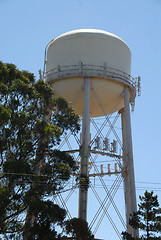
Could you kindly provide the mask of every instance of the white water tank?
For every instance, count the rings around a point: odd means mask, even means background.
[[[125,42],[115,35],[102,30],[84,29],[67,32],[61,35],[49,43],[47,51],[46,70],[45,77],[46,81],[50,83],[54,90],[56,98],[58,96],[66,98],[72,105],[75,111],[81,116],[83,115],[84,107],[84,77],[91,77],[90,110],[90,117],[96,117],[108,114],[112,111],[117,111],[123,107],[124,105],[123,99],[119,101],[125,85],[129,86],[129,90],[133,88],[132,76],[130,76],[131,70],[131,53],[129,48]]]

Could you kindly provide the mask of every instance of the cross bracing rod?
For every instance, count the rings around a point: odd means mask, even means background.
[[[74,134],[74,136],[78,145],[80,146],[81,143],[80,140],[77,135]]]
[[[99,175],[100,182],[101,182],[104,189],[106,193],[114,208],[114,209],[121,220],[121,221],[125,222],[124,221],[122,217],[121,214],[118,209],[115,203],[113,198],[112,198],[111,194],[106,185],[102,177],[100,176]]]
[[[115,124],[120,116],[120,114],[118,111],[117,114],[114,119],[112,123],[111,124],[112,128],[110,127],[105,137],[106,137],[107,139],[110,134]],[[120,147],[122,148],[122,143]]]
[[[64,152],[75,153],[71,151],[73,151],[72,148],[71,143],[70,145],[69,139],[72,134],[70,131],[66,136],[64,133],[64,139],[60,145],[58,149],[61,149],[64,145],[66,143],[69,149],[69,150],[64,151]],[[76,162],[77,160],[74,154],[73,156],[75,160]],[[77,144],[78,142],[76,138]]]
[[[98,201],[100,204],[100,206],[101,204],[103,208],[107,217],[115,231],[119,238],[120,239],[122,239],[122,237],[119,231],[114,222],[110,216],[110,215],[107,211],[107,209],[103,207],[102,202],[99,196],[95,190],[94,188],[91,188]]]
[[[69,218],[70,220],[72,217],[68,208],[67,207],[67,206],[62,196],[62,194],[59,194],[58,196],[61,202],[63,207],[66,211]]]
[[[105,118],[105,120],[100,128],[99,129],[96,123],[95,125],[94,119],[91,119],[97,131],[97,132],[93,139],[95,139],[99,134],[102,134],[102,131],[104,127],[105,127],[107,122],[108,122],[109,126],[111,130],[108,130],[110,131],[106,134],[110,134],[110,133],[112,130],[116,138],[119,143],[121,148],[122,148],[122,144],[113,126],[115,123],[115,118],[112,124],[110,121],[110,119],[112,115],[116,110],[117,107],[121,101],[123,97],[122,93],[121,95],[117,102],[111,111],[111,112],[107,117],[107,115],[97,95],[94,89],[95,88],[92,88],[93,94],[101,109],[103,114],[104,114]],[[118,113],[116,117],[117,117],[118,120],[119,113]],[[91,145],[93,144],[93,140],[91,141]]]
[[[59,193],[55,198],[54,196],[54,200],[58,205],[63,207],[66,211],[69,219],[73,218],[72,217],[70,213],[68,208],[67,207],[65,202],[61,194]],[[59,201],[58,199],[59,197]]]
[[[109,125],[109,129],[105,137],[103,136],[102,131],[108,121],[106,117],[105,120],[99,129],[97,125],[94,120],[95,119],[91,119],[91,121],[97,132],[94,137],[92,141],[91,140],[91,145],[93,145],[94,141],[94,139],[97,137],[95,136],[101,135],[103,139],[108,138],[108,137],[110,134],[112,130],[112,126],[113,128],[118,119],[120,115],[120,112],[117,112],[117,114],[114,118],[113,122],[112,122],[110,127]],[[113,113],[112,112],[109,118],[109,119],[111,118]]]
[[[111,201],[110,201],[108,196],[106,194],[106,196],[103,201],[96,213],[94,217],[93,218],[93,219],[90,224],[89,227],[92,228],[93,226],[100,214],[102,209],[102,205],[106,206],[104,205],[107,203],[106,208],[107,209],[108,209],[111,203]],[[118,175],[117,177],[110,188],[111,195],[114,199],[114,197],[122,181],[121,175]],[[107,202],[108,201],[108,204]],[[97,229],[98,231],[98,228]]]
[[[83,87],[79,92],[74,100],[71,105],[73,109],[74,106],[77,102],[82,93],[84,89]]]
[[[111,128],[113,132],[113,133],[117,140],[120,145],[121,149],[122,147],[122,143],[117,134],[110,120],[110,118],[106,113],[97,95],[94,89],[95,88],[92,88],[93,94],[95,97],[97,101],[100,106],[100,108],[101,108],[104,115],[107,120],[107,121],[109,124],[109,125]],[[112,110],[113,112],[111,113],[115,112],[117,106],[115,105],[114,109]],[[120,102],[123,97],[123,92],[120,97]],[[118,102],[117,105],[119,104]]]
[[[62,140],[60,146],[59,144],[59,149],[61,149],[65,144],[66,143],[70,140],[67,140],[72,136],[72,132],[70,131],[66,136],[65,132],[63,135],[64,139]],[[74,135],[74,137],[78,145],[80,146],[80,141],[76,135]],[[70,149],[72,149],[71,146]]]
[[[113,198],[114,197],[120,186],[122,182],[122,177],[121,179],[116,181],[116,185],[117,184],[114,188],[114,190],[112,194]],[[103,212],[93,232],[95,235],[97,231],[105,215],[105,212]],[[111,203],[110,202],[109,200],[106,206],[106,209],[108,209]],[[126,231],[126,225],[124,221],[121,221],[124,228]]]
[[[69,210],[66,204],[67,202],[70,198],[74,192],[75,190],[78,186],[76,183],[71,189],[65,199],[63,199],[62,195],[60,193],[53,197],[55,202],[60,206],[64,206],[63,207],[67,212],[67,214],[70,220],[72,218]],[[58,199],[59,196],[59,201]]]
[[[98,133],[99,132],[101,136],[103,136],[104,139],[103,133],[102,135],[102,132],[103,128],[105,125],[107,121],[107,118],[106,118],[100,129],[98,127],[94,120],[95,119],[91,119],[91,121],[96,129],[97,130],[96,137]],[[116,122],[120,114],[121,113],[117,113],[117,114],[113,121],[107,134],[110,134],[110,132],[112,129],[112,127]],[[113,156],[118,164],[121,170],[123,168],[122,163],[121,165],[120,159],[114,156],[114,153]],[[122,142],[121,144],[121,148],[123,149]],[[119,139],[120,143],[121,141],[119,138],[119,137],[116,138]],[[92,149],[91,152],[93,151]],[[122,96],[121,97],[122,99]],[[107,138],[107,135],[106,136]]]
[[[96,133],[94,137],[93,136],[93,140],[91,140],[90,145],[91,147],[93,145],[95,138],[99,135],[103,136],[104,139],[103,133],[102,135],[103,128],[106,126],[107,120],[106,118],[105,120],[102,124],[100,128],[99,129],[93,118],[91,118],[91,121],[97,132]]]
[[[65,142],[66,142],[68,147],[70,148],[68,149],[72,149],[72,147],[69,141],[69,138],[65,135],[64,134]]]
[[[69,200],[72,195],[77,187],[77,184],[75,184],[72,188],[67,196],[64,201],[65,201],[65,203]]]
[[[61,149],[64,145],[65,144],[67,139],[69,139],[72,134],[72,132],[69,132],[66,136],[64,132],[63,137],[64,137],[63,142],[62,140],[59,146],[59,149]]]
[[[92,163],[89,168],[89,173],[92,167],[93,162],[95,163],[96,159],[98,158],[98,154],[96,154],[93,159],[93,160],[94,161],[90,163]]]
[[[98,230],[101,223],[102,223],[103,219],[104,218],[106,214],[105,211],[103,211],[101,216],[100,217],[100,218],[96,225],[94,230],[93,231],[94,236]],[[122,181],[121,181],[118,187],[116,189],[115,187],[115,192],[113,193],[114,197],[116,193]],[[110,201],[109,201],[106,206],[106,209],[108,209],[110,205]],[[126,231],[126,225],[127,224],[123,223],[123,226]]]
[[[116,212],[121,221],[125,222],[124,221],[124,219],[123,219],[121,214],[116,205],[112,197],[111,196],[111,195],[102,177],[100,175],[99,177],[100,181],[106,193],[109,198],[109,199],[111,202],[114,208],[114,209]],[[97,166],[96,167],[95,162],[93,162],[93,165],[96,173],[99,173]],[[93,158],[91,157],[90,157],[91,159]]]

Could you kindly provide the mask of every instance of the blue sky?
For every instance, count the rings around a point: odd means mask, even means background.
[[[158,196],[161,204],[161,158],[160,154],[161,142],[161,65],[161,0],[98,0],[17,0],[0,0],[0,61],[13,63],[22,70],[27,70],[34,73],[38,78],[38,70],[43,68],[44,51],[47,44],[50,40],[67,31],[83,28],[88,28],[101,29],[115,34],[122,38],[130,47],[132,54],[132,77],[141,76],[142,95],[136,99],[136,105],[134,113],[132,115],[132,126],[136,185],[144,190],[137,190],[137,196],[143,193],[145,189],[152,190],[155,188],[155,192]],[[106,240],[107,233],[104,231],[98,235]],[[108,239],[117,239],[113,237]]]

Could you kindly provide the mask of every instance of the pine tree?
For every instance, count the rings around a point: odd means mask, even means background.
[[[156,194],[155,196],[153,191],[151,192],[146,191],[143,196],[139,196],[140,202],[140,204],[138,204],[139,209],[137,213],[133,213],[129,221],[129,224],[134,228],[138,228],[144,232],[146,233],[142,235],[140,239],[145,239],[149,240],[154,239],[161,239],[161,234],[159,237],[159,235],[161,232],[161,209],[159,206],[158,198]],[[126,232],[124,232],[123,235],[124,239],[134,239],[131,235]]]
[[[61,98],[54,98],[54,93],[50,86],[42,80],[36,81],[34,75],[26,71],[19,71],[14,64],[4,64],[0,61],[0,233],[3,239],[19,239],[29,240],[36,239],[43,240],[58,239],[60,235],[55,228],[56,224],[62,226],[66,215],[65,210],[59,207],[51,201],[51,196],[61,191],[65,183],[69,180],[71,173],[77,170],[74,160],[70,155],[56,149],[61,141],[61,135],[69,130],[74,134],[79,130],[79,119],[67,102]]]

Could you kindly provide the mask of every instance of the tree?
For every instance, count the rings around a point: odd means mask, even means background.
[[[1,173],[0,178],[0,233],[3,239],[19,239],[30,240],[34,239],[45,240],[56,239],[60,238],[61,234],[57,232],[55,225],[63,226],[66,214],[65,210],[53,203],[51,197],[61,191],[65,183],[69,180],[71,173],[77,170],[76,164],[73,159],[69,154],[56,150],[60,142],[62,134],[70,130],[74,135],[79,129],[79,119],[67,102],[61,98],[54,98],[54,93],[50,86],[42,80],[36,81],[34,75],[26,71],[19,71],[14,64],[4,64],[0,61],[0,157],[0,169]]]
[[[86,223],[85,221],[81,219],[74,218],[69,221],[66,221],[66,230],[67,234],[71,234],[72,238],[78,240],[94,240],[94,237],[91,232],[89,228],[88,227],[87,221]]]
[[[129,220],[129,224],[134,228],[138,228],[144,232],[146,233],[142,235],[140,239],[149,239],[147,240],[154,239],[161,239],[161,236],[158,236],[158,233],[161,233],[161,209],[159,206],[158,198],[156,194],[155,196],[152,190],[152,192],[145,191],[144,196],[139,196],[140,202],[140,204],[138,204],[139,208],[138,212],[133,214]],[[124,232],[123,235],[124,239],[134,239],[131,235],[126,232]]]

